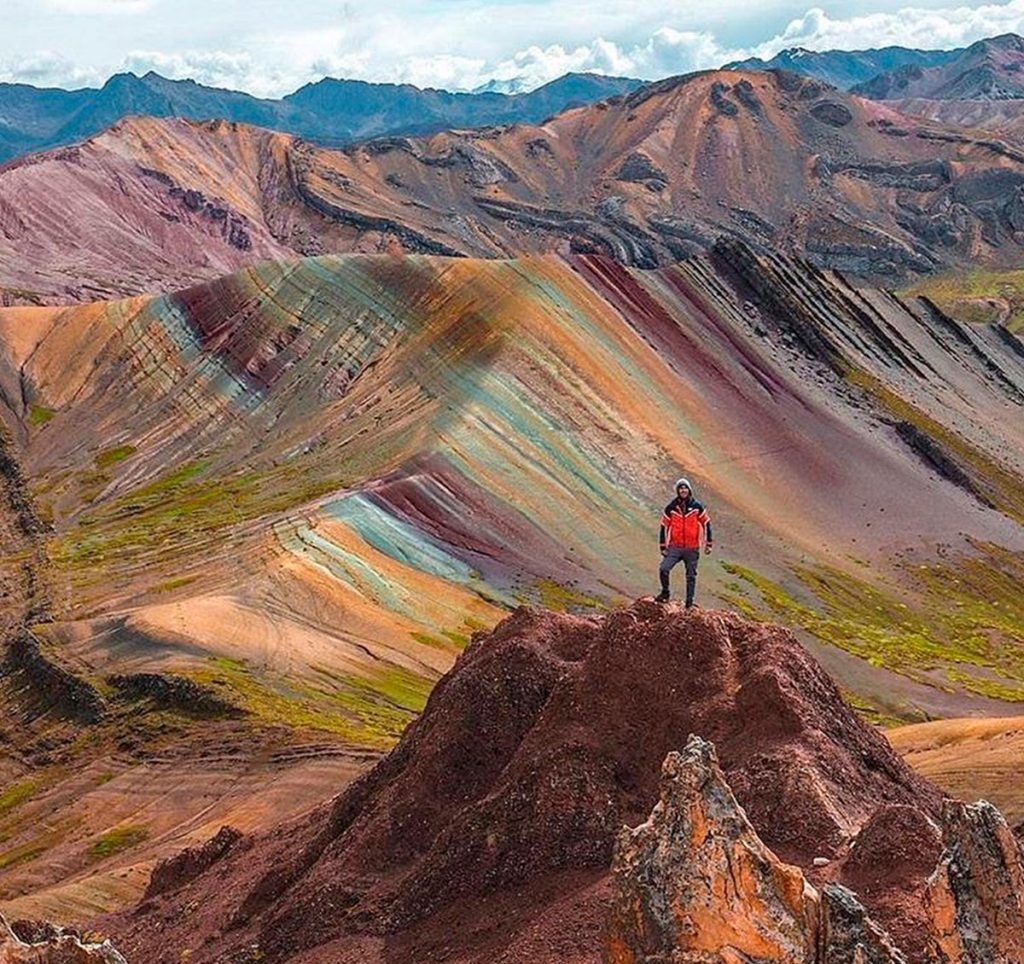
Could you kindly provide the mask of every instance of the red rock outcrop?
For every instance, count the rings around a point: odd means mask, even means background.
[[[727,785],[711,744],[692,736],[683,753],[670,752],[663,766],[660,798],[647,822],[619,834],[613,870],[616,880],[616,904],[609,943],[608,964],[635,964],[662,960],[749,959],[768,961],[813,961],[820,910],[820,896],[805,880],[799,868],[782,863],[761,841]]]
[[[230,826],[225,826],[213,837],[200,846],[188,848],[158,863],[152,872],[144,897],[149,898],[177,889],[204,872],[231,852],[243,837],[241,832]]]
[[[642,601],[601,618],[519,610],[487,635],[478,636],[434,691],[426,709],[387,758],[328,806],[263,838],[253,839],[179,890],[146,900],[137,913],[102,923],[129,953],[153,963],[174,960],[164,948],[190,949],[192,962],[218,961],[255,947],[266,961],[422,960],[568,961],[597,959],[605,942],[613,848],[620,826],[643,821],[658,797],[661,763],[696,731],[715,740],[728,781],[761,839],[785,860],[810,869],[816,856],[838,854],[880,803],[906,804],[939,814],[940,794],[906,767],[881,736],[846,707],[832,681],[788,632],[718,612],[689,612]],[[794,919],[800,915],[800,900],[788,891]]]
[[[683,753],[669,753],[662,770],[661,796],[648,820],[635,829],[625,828],[619,836],[614,864],[616,899],[611,920],[607,964],[654,964],[658,962],[803,962],[807,964],[905,964],[906,959],[883,930],[872,921],[851,890],[831,883],[820,892],[810,885],[799,868],[783,863],[763,844],[729,788],[711,743],[691,736]]]
[[[931,815],[917,807],[905,805],[887,805],[879,808],[859,831],[842,863],[838,882],[857,894],[859,899],[870,907],[873,918],[888,931],[912,960],[925,960],[933,951],[931,919],[925,904],[925,893],[943,852],[942,831]]]
[[[0,964],[126,964],[125,960],[106,939],[100,943],[85,941],[77,935],[51,926],[45,928],[45,935],[40,935],[38,940],[22,940],[1,915],[0,918]]]

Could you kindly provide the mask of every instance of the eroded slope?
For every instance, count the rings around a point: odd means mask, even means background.
[[[795,625],[865,709],[890,719],[1007,709],[1024,691],[1020,654],[1022,357],[1005,330],[962,326],[927,304],[864,289],[802,263],[724,242],[707,255],[648,273],[600,257],[482,261],[428,257],[331,256],[258,266],[178,293],[70,308],[11,308],[1,312],[3,411],[36,513],[53,530],[41,537],[47,608],[24,616],[41,656],[91,688],[89,720],[38,707],[57,742],[37,756],[22,751],[3,846],[5,897],[48,914],[115,906],[139,892],[147,869],[175,843],[194,842],[224,815],[258,829],[271,804],[254,791],[262,777],[311,761],[308,786],[315,797],[394,741],[471,636],[523,600],[558,608],[599,608],[652,589],[657,516],[680,469],[692,474],[716,518],[720,554],[703,561],[701,596]],[[208,785],[216,804],[200,816],[180,791],[220,754],[224,779]],[[57,839],[35,819],[44,812],[63,814],[69,833]],[[146,783],[179,807],[139,806]],[[253,788],[251,805],[233,798],[230,786]],[[114,850],[109,862],[90,862],[92,846]],[[295,794],[297,811],[315,801]]]
[[[1006,266],[1019,260],[1020,186],[1024,181],[1024,153],[999,137],[908,117],[889,106],[849,96],[813,80],[782,72],[717,71],[662,81],[605,103],[566,111],[543,124],[442,132],[426,138],[385,137],[340,151],[322,149],[292,137],[234,123],[132,118],[82,144],[14,162],[0,171],[0,288],[7,303],[59,303],[180,287],[262,259],[352,251],[500,257],[569,251],[607,254],[626,264],[650,267],[692,254],[725,232],[855,273],[889,279],[978,262]]]

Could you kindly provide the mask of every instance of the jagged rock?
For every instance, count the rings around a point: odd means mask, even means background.
[[[27,942],[18,937],[4,918],[0,914],[0,964],[127,964],[121,954],[106,939],[101,943],[93,943],[83,940],[77,935],[56,927],[44,941]]]
[[[752,83],[748,79],[743,79],[736,84],[733,88],[733,92],[740,102],[753,113],[759,115],[763,113],[763,107],[754,90]]]
[[[973,481],[969,473],[941,443],[914,424],[900,420],[895,425],[895,429],[900,438],[927,464],[944,478],[990,505]]]
[[[820,167],[824,173],[825,168],[829,168],[829,173],[843,173],[882,187],[891,187],[920,193],[939,191],[952,181],[950,165],[944,161],[933,160],[931,161],[899,163],[881,161],[841,163],[836,162],[829,166],[823,161]]]
[[[731,964],[738,961],[801,962],[808,964],[907,964],[907,960],[848,888],[829,883],[820,894],[796,867],[784,863],[763,843],[736,800],[719,765],[713,745],[692,735],[682,753],[670,752],[663,765],[660,798],[647,821],[634,829],[624,828],[618,837],[613,869],[616,897],[611,919],[607,964]]]
[[[710,100],[712,105],[717,112],[725,116],[736,117],[739,113],[739,109],[737,105],[728,99],[726,95],[731,89],[729,85],[719,82],[717,82],[710,87]]]
[[[25,628],[9,643],[6,664],[6,672],[21,672],[32,684],[39,712],[54,708],[83,723],[98,723],[106,711],[106,704],[96,688],[86,680],[76,675],[47,657],[43,652],[36,637]]]
[[[1024,868],[1018,843],[1002,815],[993,805],[985,801],[969,805],[947,800],[943,813],[945,853],[929,885],[927,900],[942,961],[952,964],[1017,964],[1024,959]]]
[[[186,677],[167,673],[138,673],[134,674],[114,674],[107,677],[107,682],[113,687],[128,698],[150,698],[158,705],[200,715],[219,716],[243,716],[245,711],[222,698],[210,688]]]
[[[644,184],[654,191],[661,191],[669,184],[668,178],[663,170],[653,163],[649,157],[641,152],[634,151],[627,156],[615,174],[615,178],[620,181]]]
[[[729,788],[712,745],[692,735],[683,753],[670,752],[663,765],[660,798],[647,821],[634,829],[625,828],[619,835],[613,867],[617,889],[608,952],[608,964],[651,964],[655,962],[814,961],[819,898],[798,868],[782,863],[761,841]]]

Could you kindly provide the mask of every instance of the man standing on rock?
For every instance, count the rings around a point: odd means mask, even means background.
[[[661,591],[656,600],[664,603],[670,598],[669,583],[669,573],[681,560],[684,564],[686,575],[686,608],[693,608],[698,564],[702,543],[706,553],[712,552],[713,538],[710,516],[704,506],[694,498],[691,484],[687,478],[680,478],[675,485],[676,497],[665,508],[660,527],[659,541],[662,558],[659,570]]]

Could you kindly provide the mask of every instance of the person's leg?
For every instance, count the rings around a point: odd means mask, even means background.
[[[669,574],[673,568],[682,558],[678,549],[669,548],[666,553],[662,558],[659,568],[659,573],[661,588],[661,595],[659,598],[665,599],[669,598],[670,586]]]
[[[683,551],[682,558],[685,565],[686,579],[686,608],[693,607],[695,594],[697,574],[697,570],[700,554],[698,549],[689,549]]]

